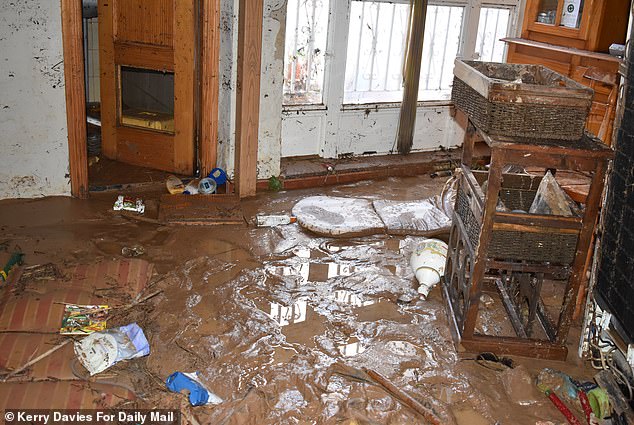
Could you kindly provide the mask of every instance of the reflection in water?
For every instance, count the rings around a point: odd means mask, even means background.
[[[307,299],[299,299],[296,303],[289,307],[276,303],[271,303],[270,312],[269,316],[280,326],[286,326],[292,324],[304,322],[307,316]]]
[[[367,348],[363,346],[358,339],[353,337],[353,338],[349,339],[354,341],[338,346],[339,351],[343,357],[351,357],[363,353]]]
[[[335,301],[341,303],[355,307],[362,307],[372,305],[376,303],[376,300],[372,299],[364,300],[361,295],[360,295],[348,290],[335,290],[333,297]]]

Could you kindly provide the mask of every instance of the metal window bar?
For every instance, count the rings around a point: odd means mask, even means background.
[[[309,20],[309,36],[307,46],[307,50],[306,54],[307,56],[305,78],[305,85],[304,90],[307,92],[311,91],[311,80],[312,68],[314,49],[315,31],[316,9],[316,1],[312,0],[311,16]]]
[[[376,12],[375,25],[374,24],[375,31],[373,32],[372,45],[372,50],[370,70],[369,77],[369,91],[373,91],[372,86],[374,70],[374,65],[375,65],[377,49],[378,35],[378,30],[380,10],[381,3],[378,3]]]
[[[448,40],[449,36],[449,29],[445,33],[444,41],[443,45],[441,66],[439,76],[438,85],[437,89],[440,90],[442,87],[442,78],[444,74],[444,70],[446,57]],[[451,22],[451,15],[454,8],[449,9],[446,28],[448,29]]]
[[[385,71],[385,75],[383,87],[387,89],[388,85],[389,69],[390,62],[389,58],[391,57],[393,37],[394,31],[394,24],[396,12],[395,6],[390,9],[392,13],[391,17],[390,32],[388,44],[387,56],[388,60],[386,60]],[[378,13],[377,18],[378,20]],[[401,78],[402,80],[402,75]]]
[[[298,63],[297,51],[299,32],[300,5],[298,3],[297,7],[295,24],[294,33],[293,56],[293,60],[291,61],[290,90],[291,94],[295,92],[296,76],[297,63]]]
[[[435,46],[435,42],[437,22],[439,8],[434,6],[434,17],[432,29],[431,34],[432,34],[430,42],[429,47],[431,51],[430,58],[433,58],[435,52],[434,48]],[[429,84],[431,75],[431,71],[430,67],[431,63],[425,64],[427,67],[427,73],[425,81],[425,90],[429,90]],[[445,35],[445,42],[448,36],[448,31]]]
[[[491,61],[499,61],[503,60],[503,52],[501,57],[496,57],[497,48],[499,44],[497,39],[508,34],[507,33],[511,18],[511,10],[507,8],[482,6],[478,32],[479,43],[478,51],[480,60]],[[492,39],[487,39],[486,33],[491,21],[493,24],[493,35]],[[490,43],[491,51],[490,55],[484,55],[486,49],[487,43]],[[497,34],[502,28],[506,27],[504,34]]]
[[[361,18],[360,20],[361,24],[359,30],[359,44],[357,47],[357,52],[355,70],[355,77],[354,92],[358,91],[359,70],[360,56],[363,31],[363,26],[365,14],[365,8],[366,4],[364,2],[362,5]]]

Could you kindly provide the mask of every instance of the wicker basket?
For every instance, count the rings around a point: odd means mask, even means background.
[[[569,233],[558,233],[554,231],[544,232],[527,232],[504,230],[494,230],[487,255],[490,258],[502,260],[525,261],[540,263],[548,263],[562,265],[567,265],[571,264],[575,256],[578,235]],[[500,198],[508,208],[528,211],[533,201],[541,178],[535,177],[515,175],[513,180],[521,183],[515,187],[503,187],[500,191]],[[455,212],[460,217],[472,247],[477,248],[481,224],[476,215],[471,209],[469,198],[476,195],[472,192],[469,186],[463,180],[458,191]]]
[[[471,61],[456,60],[452,93],[452,100],[457,108],[465,112],[477,127],[489,134],[496,135],[537,139],[579,140],[583,135],[584,125],[592,104],[593,90],[542,66],[492,63]]]

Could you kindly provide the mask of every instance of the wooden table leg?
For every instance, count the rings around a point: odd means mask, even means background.
[[[564,296],[564,301],[558,324],[556,343],[564,344],[566,341],[576,303],[576,298],[580,287],[585,278],[584,273],[586,259],[588,250],[591,242],[603,191],[605,174],[607,166],[607,161],[598,161],[592,180],[587,199],[582,228],[579,235],[574,262],[573,261],[572,272]]]

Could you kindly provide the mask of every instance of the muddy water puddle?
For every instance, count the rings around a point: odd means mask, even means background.
[[[137,243],[145,248],[141,258],[155,264],[152,290],[163,290],[140,311],[131,311],[127,319],[139,322],[151,342],[151,356],[121,365],[117,373],[125,374],[136,368],[146,371],[152,379],[132,379],[146,406],[179,407],[185,397],[164,391],[164,379],[173,371],[199,371],[204,384],[226,401],[217,407],[202,407],[191,409],[201,424],[402,424],[421,423],[420,416],[406,408],[379,387],[333,373],[337,364],[376,370],[420,402],[441,412],[452,412],[456,424],[535,424],[537,420],[562,421],[548,401],[538,395],[527,401],[521,391],[524,380],[483,368],[454,350],[439,288],[435,288],[427,299],[421,299],[408,261],[415,238],[380,236],[350,239],[323,238],[307,233],[296,224],[274,228],[258,228],[243,226],[208,228],[163,227],[94,213],[68,200],[53,200],[51,210],[70,215],[66,220],[48,216],[38,227],[21,228],[17,216],[24,212],[27,221],[32,205],[18,205],[17,215],[4,226],[6,236],[25,248],[30,262],[51,261],[91,262],[100,257],[121,258],[121,249]],[[302,194],[259,195],[252,205],[245,203],[244,212],[251,218],[255,212],[286,213]],[[342,187],[331,193],[360,195],[369,188],[399,197],[408,185],[415,188],[415,180],[405,180],[399,192],[390,192],[392,182]],[[496,326],[499,303],[496,299],[483,326]],[[520,359],[534,377],[545,363]],[[89,207],[101,211],[111,208],[110,198]],[[523,405],[512,398],[513,394],[520,394]]]

